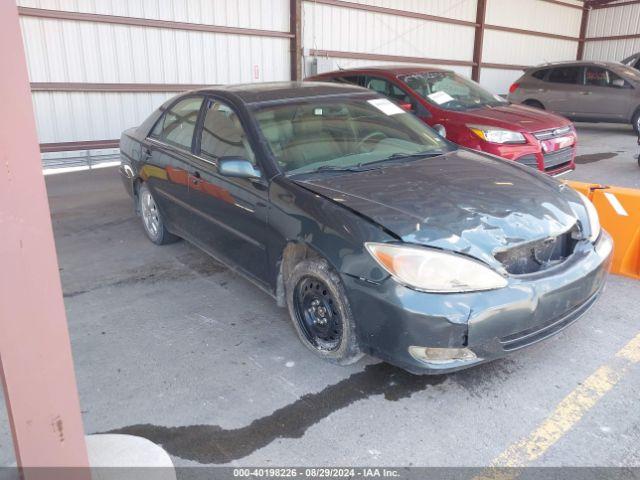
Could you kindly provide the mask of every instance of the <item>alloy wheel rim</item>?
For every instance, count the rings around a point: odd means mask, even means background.
[[[324,282],[312,277],[305,277],[298,284],[294,293],[296,320],[307,341],[317,349],[325,351],[332,351],[339,348],[343,335],[342,320],[335,299]]]
[[[142,191],[141,206],[142,216],[146,230],[154,237],[157,237],[160,227],[160,220],[158,208],[150,192],[146,191]]]

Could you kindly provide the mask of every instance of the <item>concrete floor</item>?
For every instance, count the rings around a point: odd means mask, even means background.
[[[604,364],[616,372],[614,386],[600,398],[582,405],[583,416],[561,418],[567,428],[529,465],[640,466],[640,364],[616,364],[616,353],[640,332],[638,309],[639,283],[612,275],[603,297],[587,315],[563,333],[508,358],[449,376],[415,377],[370,358],[349,367],[330,366],[310,354],[298,341],[285,311],[255,287],[184,242],[162,247],[153,246],[146,238],[114,169],[50,176],[47,181],[86,433],[117,431],[139,434],[165,446],[177,465],[219,464],[248,465],[307,465],[486,466],[509,447],[540,427],[567,397]],[[640,168],[632,157],[637,148],[632,133],[620,127],[595,125],[581,128],[581,162],[576,172],[567,178],[640,187]],[[15,462],[4,408],[0,407],[0,466]]]

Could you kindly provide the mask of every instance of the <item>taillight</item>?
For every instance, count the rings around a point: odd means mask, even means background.
[[[513,93],[519,88],[520,84],[518,83],[514,83],[510,86],[509,91],[509,93]]]

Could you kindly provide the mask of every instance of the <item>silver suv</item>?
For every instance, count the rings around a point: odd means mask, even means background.
[[[535,107],[549,110],[567,117],[575,121],[625,123],[631,123],[636,132],[640,133],[640,71],[620,63],[604,62],[579,61],[547,64],[531,68],[510,87],[509,100],[514,103],[521,103]]]

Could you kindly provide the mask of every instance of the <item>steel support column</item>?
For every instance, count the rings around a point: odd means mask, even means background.
[[[290,34],[293,35],[290,41],[291,80],[298,81],[302,80],[302,41],[301,37],[302,31],[301,25],[302,5],[301,6],[302,0],[290,0]]]
[[[25,467],[25,478],[35,478],[43,472],[29,471],[27,467],[88,467],[88,461],[80,410],[47,196],[42,170],[23,44],[15,1],[1,1],[0,6],[0,60],[4,67],[0,79],[0,102],[4,114],[0,116],[0,234],[0,257],[2,265],[0,280],[0,368],[18,467]],[[65,472],[64,478],[88,478],[88,471],[83,468]]]
[[[483,46],[487,1],[488,0],[477,0],[476,20],[476,24],[473,55],[472,79],[478,83],[480,80]]]
[[[584,55],[584,51],[587,32],[589,19],[590,7],[585,5],[582,11],[581,23],[579,37],[576,60],[583,60]]]

